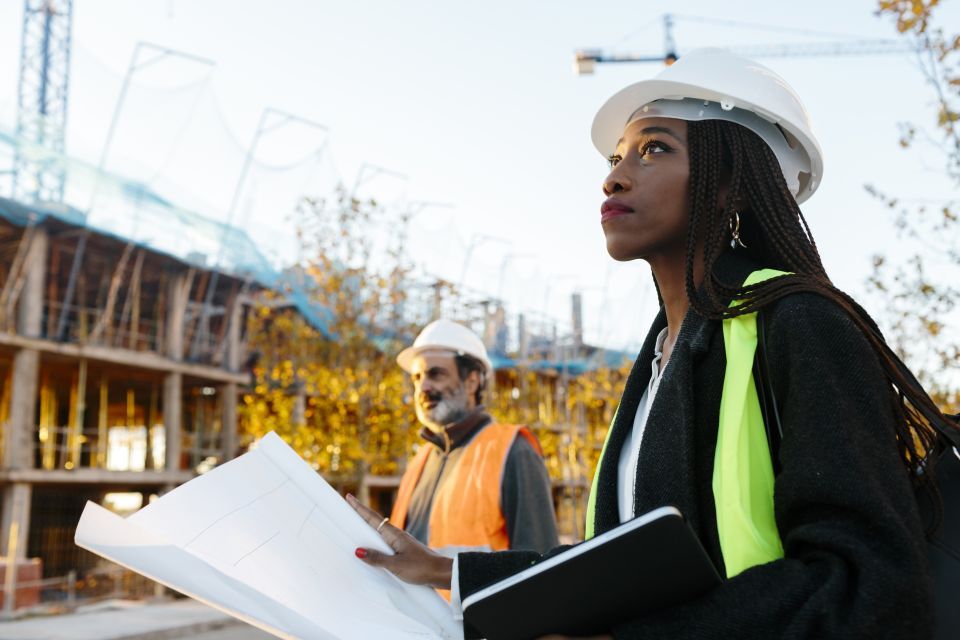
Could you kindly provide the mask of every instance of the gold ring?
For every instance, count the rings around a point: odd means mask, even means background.
[[[389,517],[384,517],[383,519],[376,528],[376,532],[379,533],[385,524],[389,521]]]

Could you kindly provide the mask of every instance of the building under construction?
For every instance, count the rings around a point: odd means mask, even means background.
[[[180,257],[145,241],[134,241],[89,224],[75,211],[47,206],[29,206],[0,197],[0,378],[2,553],[20,560],[19,580],[42,576],[51,579],[79,572],[79,592],[98,586],[86,577],[101,561],[73,544],[74,531],[86,501],[91,500],[121,513],[130,513],[166,491],[241,453],[237,413],[239,397],[252,383],[247,354],[247,316],[265,289],[279,286],[262,273],[255,277],[249,269],[207,267],[203,255]],[[603,360],[614,354],[584,346],[579,333],[579,300],[574,301],[574,334],[558,359],[557,343],[525,338],[522,319],[508,349],[503,317],[487,321],[491,355],[498,364],[496,414],[534,426],[544,440],[562,529],[569,539],[578,539],[590,457],[582,451],[598,447],[602,433],[587,425],[607,425],[611,407],[597,401],[596,389],[588,393],[599,415],[587,417],[585,398],[576,398],[575,378],[584,371],[615,366]],[[389,509],[408,451],[393,451],[389,472],[370,470],[350,479],[350,486],[384,510]],[[252,243],[237,230],[224,228],[218,232],[252,253]],[[308,310],[290,301],[291,311],[308,324]],[[30,604],[38,594],[20,590],[17,604]],[[322,438],[331,425],[317,424]],[[415,432],[398,424],[391,428]]]
[[[248,314],[265,289],[282,292],[277,303],[323,334],[325,311],[289,281],[295,270],[279,273],[241,229],[184,209],[163,198],[143,176],[144,183],[109,170],[106,162],[124,99],[129,99],[142,54],[152,63],[171,56],[198,61],[196,57],[141,42],[135,50],[97,166],[65,154],[65,134],[70,67],[72,0],[25,0],[17,130],[0,130],[0,151],[11,151],[10,191],[15,199],[0,199],[0,553],[17,561],[16,606],[36,604],[41,588],[49,600],[60,576],[69,594],[96,595],[107,589],[118,595],[136,590],[94,577],[102,561],[73,545],[75,526],[88,499],[123,514],[137,510],[152,498],[239,454],[238,399],[253,381],[246,353]],[[501,303],[484,295],[452,296],[440,281],[414,290],[404,313],[415,326],[442,315],[463,321],[482,334],[499,371],[492,383],[502,391],[490,406],[499,417],[535,426],[544,442],[562,529],[570,539],[579,538],[588,471],[609,421],[613,400],[598,400],[598,389],[573,381],[581,372],[616,367],[623,356],[584,346],[578,297],[568,340],[548,320],[534,328],[531,316],[508,319]],[[343,480],[383,510],[389,509],[409,450],[387,447],[388,465],[365,468]],[[318,128],[303,119],[267,109],[245,158],[227,220],[232,220],[268,112]],[[303,388],[283,386],[295,405],[287,422],[306,423],[310,398]],[[260,176],[271,229],[284,207]],[[333,427],[311,410],[319,438],[328,438]],[[414,433],[410,415],[389,424],[394,431]],[[603,396],[616,397],[615,377],[603,382]],[[62,203],[85,203],[82,212]],[[338,444],[324,441],[339,456]]]
[[[87,499],[122,511],[134,511],[152,497],[237,454],[237,399],[250,374],[244,371],[244,318],[258,285],[250,279],[199,266],[142,244],[90,228],[74,212],[30,207],[0,197],[0,389],[2,524],[0,539],[3,554],[22,559],[41,557],[43,576],[61,576],[96,562],[93,556],[73,546],[73,531]]]

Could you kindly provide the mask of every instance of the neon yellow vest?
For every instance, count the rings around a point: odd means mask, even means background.
[[[726,368],[722,393],[712,484],[720,544],[727,576],[732,577],[751,567],[781,558],[784,554],[774,515],[774,481],[772,463],[760,406],[752,371],[757,342],[756,312],[723,321]],[[615,415],[602,450],[589,495],[586,517],[586,539],[594,537],[596,497],[599,472],[616,419]],[[765,269],[752,272],[744,282],[745,287],[786,273],[781,271]],[[733,300],[731,307],[741,303]]]

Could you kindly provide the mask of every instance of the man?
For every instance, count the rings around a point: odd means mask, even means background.
[[[450,554],[465,548],[489,550],[524,549],[544,552],[558,544],[549,480],[537,439],[525,426],[496,423],[482,407],[483,392],[493,369],[481,340],[468,328],[443,318],[426,326],[411,347],[398,354],[397,362],[413,381],[415,411],[424,428],[421,432],[424,442],[404,473],[390,521],[434,549]]]

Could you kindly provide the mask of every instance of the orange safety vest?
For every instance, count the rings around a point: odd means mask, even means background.
[[[502,478],[507,456],[514,441],[518,435],[525,437],[542,456],[542,451],[536,438],[525,426],[493,423],[486,426],[467,444],[457,465],[437,489],[433,499],[429,523],[429,546],[434,549],[451,546],[488,547],[496,551],[509,549],[509,538],[500,503]],[[402,478],[390,520],[396,527],[404,528],[414,489],[426,465],[432,446],[423,444],[408,466]]]
[[[495,551],[509,550],[509,538],[500,503],[502,478],[507,456],[513,443],[518,435],[525,437],[542,456],[542,451],[536,438],[525,426],[519,425],[492,423],[485,427],[467,443],[457,466],[437,489],[433,499],[428,527],[428,546],[435,549],[446,547],[487,547]],[[390,519],[395,526],[404,529],[413,493],[427,462],[432,446],[423,444],[408,466],[402,478]],[[438,593],[449,601],[449,591],[438,589]]]

